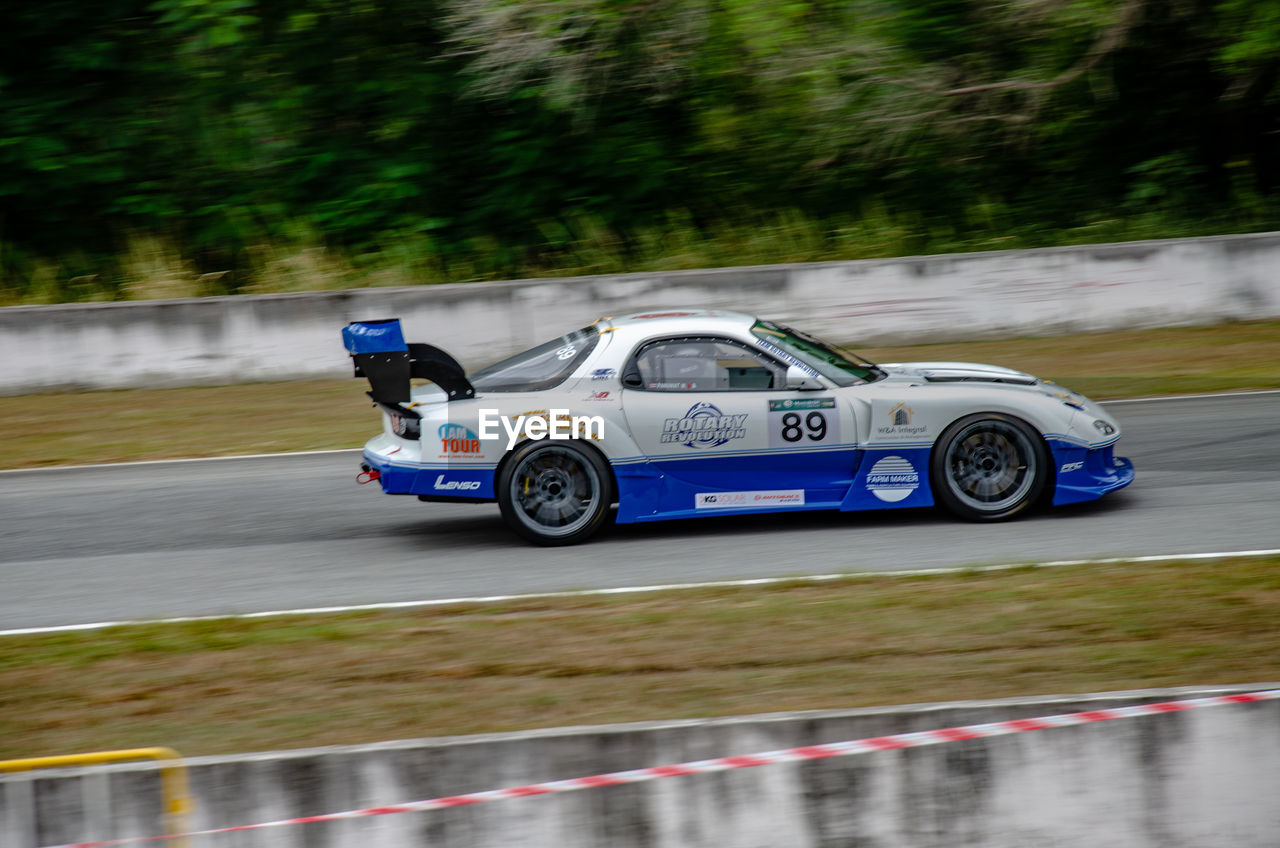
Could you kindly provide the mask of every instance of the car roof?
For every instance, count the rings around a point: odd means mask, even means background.
[[[595,323],[606,332],[611,331],[631,342],[662,335],[726,335],[739,338],[745,337],[757,320],[755,316],[745,313],[726,310],[694,308],[670,308],[603,317]]]

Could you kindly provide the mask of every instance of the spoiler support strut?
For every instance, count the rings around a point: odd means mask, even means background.
[[[435,382],[445,393],[449,401],[473,398],[475,391],[457,360],[441,349],[428,344],[405,343],[398,318],[352,323],[343,328],[343,341],[354,363],[354,376],[367,378],[371,388],[369,394],[375,403],[399,409],[405,413],[417,414],[398,406],[410,400],[410,378],[415,377]]]

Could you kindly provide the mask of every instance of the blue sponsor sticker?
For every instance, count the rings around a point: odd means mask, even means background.
[[[760,338],[756,338],[755,344],[780,359],[799,368],[807,374],[811,376],[820,376],[818,372],[810,365],[784,350]]]
[[[725,415],[719,408],[708,402],[695,403],[682,417],[665,419],[659,442],[666,444],[681,444],[689,448],[704,449],[717,447],[736,439],[745,438],[748,414]]]

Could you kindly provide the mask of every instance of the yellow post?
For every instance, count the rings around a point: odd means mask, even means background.
[[[167,832],[170,836],[187,832],[187,815],[192,809],[186,767],[179,752],[167,747],[140,748],[7,760],[0,760],[0,771],[24,771],[40,769],[82,766],[141,759],[150,759],[166,763],[161,770],[161,780]],[[187,839],[175,840],[175,845],[186,846]]]

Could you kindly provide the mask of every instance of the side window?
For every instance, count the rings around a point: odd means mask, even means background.
[[[651,342],[640,349],[624,376],[624,384],[629,387],[653,391],[682,392],[730,391],[758,391],[784,386],[786,370],[771,360],[739,343],[721,339],[685,338]]]

